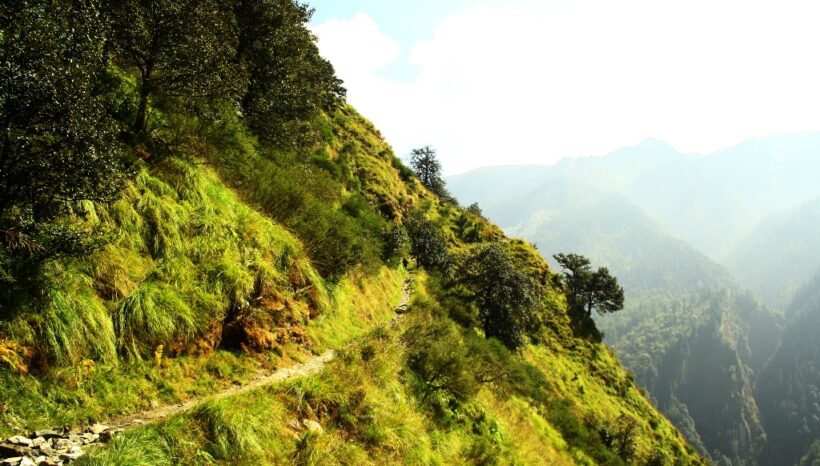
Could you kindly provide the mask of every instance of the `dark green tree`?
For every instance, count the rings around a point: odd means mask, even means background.
[[[10,0],[0,5],[0,167],[0,257],[0,262],[8,266],[22,263],[36,264],[59,256],[83,253],[94,243],[89,232],[65,220],[77,201],[86,200],[106,202],[116,198],[124,177],[121,154],[115,135],[118,128],[105,111],[98,93],[98,85],[107,65],[104,59],[105,28],[94,2],[81,0],[48,1],[44,0]],[[1,274],[8,279],[16,273],[6,272]]]
[[[532,319],[532,312],[538,303],[538,290],[531,278],[524,273],[503,244],[498,242],[476,248],[459,267],[459,282],[468,286],[474,295],[486,338],[496,338],[511,350],[515,350],[524,344],[524,332]]]
[[[273,145],[290,147],[308,144],[318,137],[314,121],[321,111],[331,111],[344,102],[346,91],[337,77],[331,64],[320,55],[314,34],[306,27],[314,11],[307,6],[293,0],[235,0],[234,10],[239,30],[236,60],[248,71],[249,86],[242,100],[243,113],[253,131],[265,142]]]
[[[586,257],[575,254],[558,254],[553,257],[563,269],[563,284],[566,290],[569,308],[569,313],[576,331],[584,335],[589,336],[598,341],[602,340],[602,335],[597,329],[592,318],[592,310],[597,311],[600,315],[615,312],[624,308],[624,291],[615,277],[610,274],[607,268],[603,267],[593,271],[590,262]]]
[[[436,151],[429,146],[426,146],[421,148],[412,150],[410,157],[410,165],[423,185],[435,194],[450,198],[445,188],[445,182],[441,173],[441,165],[437,158]]]
[[[466,208],[466,211],[478,216],[484,218],[482,209],[481,208],[478,202],[475,202],[471,204]]]
[[[138,136],[148,131],[148,107],[154,97],[182,98],[203,103],[219,101],[237,101],[247,84],[242,67],[235,60],[238,37],[237,27],[228,5],[218,0],[120,0],[106,2],[106,10],[112,32],[112,39],[108,45],[120,66],[137,74],[138,100],[132,128]]]
[[[411,254],[416,260],[419,265],[432,270],[448,271],[452,264],[452,258],[448,250],[441,226],[427,219],[421,211],[414,211],[408,219],[405,225],[406,229],[411,241]]]

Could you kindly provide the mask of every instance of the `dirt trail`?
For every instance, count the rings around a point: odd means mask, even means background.
[[[112,428],[125,429],[151,423],[191,409],[205,402],[217,400],[247,392],[267,385],[307,376],[320,372],[324,369],[326,363],[332,360],[335,355],[331,349],[319,355],[312,358],[306,362],[279,369],[267,375],[257,377],[245,384],[232,387],[208,396],[192,399],[177,405],[166,405],[147,411],[136,413],[125,417],[112,420],[105,424]]]
[[[235,386],[214,394],[205,397],[195,398],[178,405],[168,405],[109,421],[106,425],[119,429],[126,429],[150,423],[187,411],[204,402],[217,400],[247,392],[264,386],[314,374],[322,371],[327,363],[331,361],[335,355],[334,350],[328,350],[320,355],[313,357],[306,362],[279,369],[266,375],[259,375],[246,384]],[[390,324],[394,326],[398,319],[406,310],[412,290],[412,278],[407,278],[404,283],[402,289],[402,297],[399,303],[395,308],[396,315],[391,319]]]
[[[205,402],[222,399],[250,391],[265,386],[318,373],[335,357],[334,350],[329,350],[305,362],[266,373],[261,372],[248,383],[232,387],[211,395],[192,399],[180,404],[168,405],[110,420],[104,424],[96,424],[88,427],[75,429],[64,429],[60,432],[49,430],[37,431],[28,436],[15,436],[4,441],[0,438],[0,466],[59,465],[67,464],[84,454],[84,450],[90,446],[108,441],[116,435],[129,429],[156,422],[177,414],[188,411]],[[390,321],[391,326],[396,324],[400,316],[406,311],[412,289],[412,278],[407,278],[403,285],[403,295],[395,310],[396,314]]]

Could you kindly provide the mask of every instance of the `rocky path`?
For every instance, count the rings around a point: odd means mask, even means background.
[[[205,402],[221,399],[240,394],[265,386],[311,375],[322,371],[327,363],[334,358],[334,352],[329,350],[302,363],[268,373],[261,373],[246,384],[233,387],[206,397],[192,399],[180,404],[163,406],[112,420],[104,424],[96,424],[82,428],[34,431],[26,435],[14,436],[0,442],[0,466],[61,466],[69,464],[84,454],[84,449],[92,445],[107,442],[116,435],[129,429],[152,423],[189,410]],[[390,322],[393,326],[402,314],[406,312],[412,288],[412,279],[407,279],[403,286],[403,296],[395,310],[396,314]]]

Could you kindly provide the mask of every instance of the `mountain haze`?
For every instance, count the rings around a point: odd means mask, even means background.
[[[771,308],[757,301],[756,292],[776,306],[794,293],[795,284],[804,281],[819,264],[814,245],[820,223],[814,214],[819,185],[813,181],[820,169],[817,154],[820,135],[802,132],[757,139],[705,156],[683,155],[656,139],[603,156],[564,160],[552,166],[504,166],[483,168],[449,179],[449,187],[462,203],[478,202],[488,217],[497,221],[508,232],[533,242],[548,257],[559,252],[577,252],[612,270],[624,286],[627,300],[624,311],[596,319],[608,342],[660,407],[701,451],[717,464],[766,464],[768,452],[777,451],[777,442],[767,441],[769,429],[778,429],[778,436],[797,428],[766,427],[758,402],[757,382],[771,368],[767,364],[781,343],[784,322],[783,308]],[[726,263],[739,279],[718,262]],[[780,213],[785,206],[796,206],[791,210]]]
[[[523,198],[549,181],[558,178],[569,178],[578,183],[583,182],[605,192],[622,194],[656,220],[663,228],[719,262],[765,217],[785,208],[795,207],[808,200],[820,196],[820,186],[815,181],[820,169],[820,133],[789,133],[754,139],[721,151],[705,155],[681,154],[667,144],[655,139],[648,139],[635,146],[618,150],[605,156],[564,159],[551,166],[504,166],[483,168],[448,178],[451,189],[464,203],[477,202],[489,210],[502,199]],[[499,222],[506,226],[515,223],[499,217]]]
[[[761,221],[731,253],[726,260],[727,265],[738,279],[770,304],[789,310],[795,306],[788,306],[790,298],[805,281],[809,279],[820,263],[820,197],[790,209],[772,214]]]

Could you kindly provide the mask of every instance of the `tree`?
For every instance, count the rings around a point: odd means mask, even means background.
[[[537,294],[537,287],[530,277],[523,272],[502,243],[495,242],[478,248],[468,256],[460,268],[459,281],[469,287],[474,294],[486,338],[496,338],[511,350],[515,350],[524,344],[524,332],[532,318],[532,311],[538,303]]]
[[[307,27],[313,13],[309,7],[292,0],[236,0],[234,9],[239,31],[236,59],[248,72],[249,86],[242,99],[243,113],[253,131],[264,142],[278,146],[294,146],[310,143],[316,137],[313,121],[321,111],[331,111],[344,102],[346,92],[332,65],[320,55],[314,35]]]
[[[475,202],[471,204],[466,208],[466,211],[471,213],[482,218],[484,218],[482,209],[481,208],[478,202]]]
[[[564,270],[564,282],[567,288],[571,307],[582,310],[590,317],[593,310],[603,315],[623,309],[624,301],[624,293],[616,278],[611,276],[607,268],[602,267],[595,271],[591,270],[590,262],[587,258],[576,254],[556,254],[554,258]]]
[[[0,175],[0,262],[9,267],[22,261],[36,264],[58,256],[84,253],[91,245],[91,233],[70,222],[62,221],[77,201],[86,200],[105,202],[115,199],[125,177],[120,148],[116,140],[117,125],[106,113],[97,89],[106,66],[103,53],[105,28],[94,2],[82,0],[49,1],[45,0],[13,1],[0,5]],[[16,273],[3,272],[7,280]],[[21,271],[18,276],[32,276],[29,272]]]
[[[429,269],[447,272],[450,268],[452,263],[452,258],[447,248],[446,241],[441,231],[441,227],[433,222],[425,218],[421,211],[414,211],[410,216],[406,224],[406,229],[411,241],[411,254],[416,260],[419,265]]]
[[[112,39],[109,45],[120,65],[129,70],[136,70],[138,78],[138,102],[132,128],[138,136],[148,131],[148,106],[152,97],[179,97],[205,102],[226,100],[235,102],[245,87],[241,66],[234,60],[238,39],[235,21],[223,2],[216,0],[122,0],[108,3],[107,15],[112,29]]]
[[[436,151],[429,146],[426,146],[421,148],[412,150],[410,157],[410,163],[412,168],[423,185],[435,194],[441,196],[450,197],[445,188],[445,182],[441,174],[441,165],[436,156]]]

